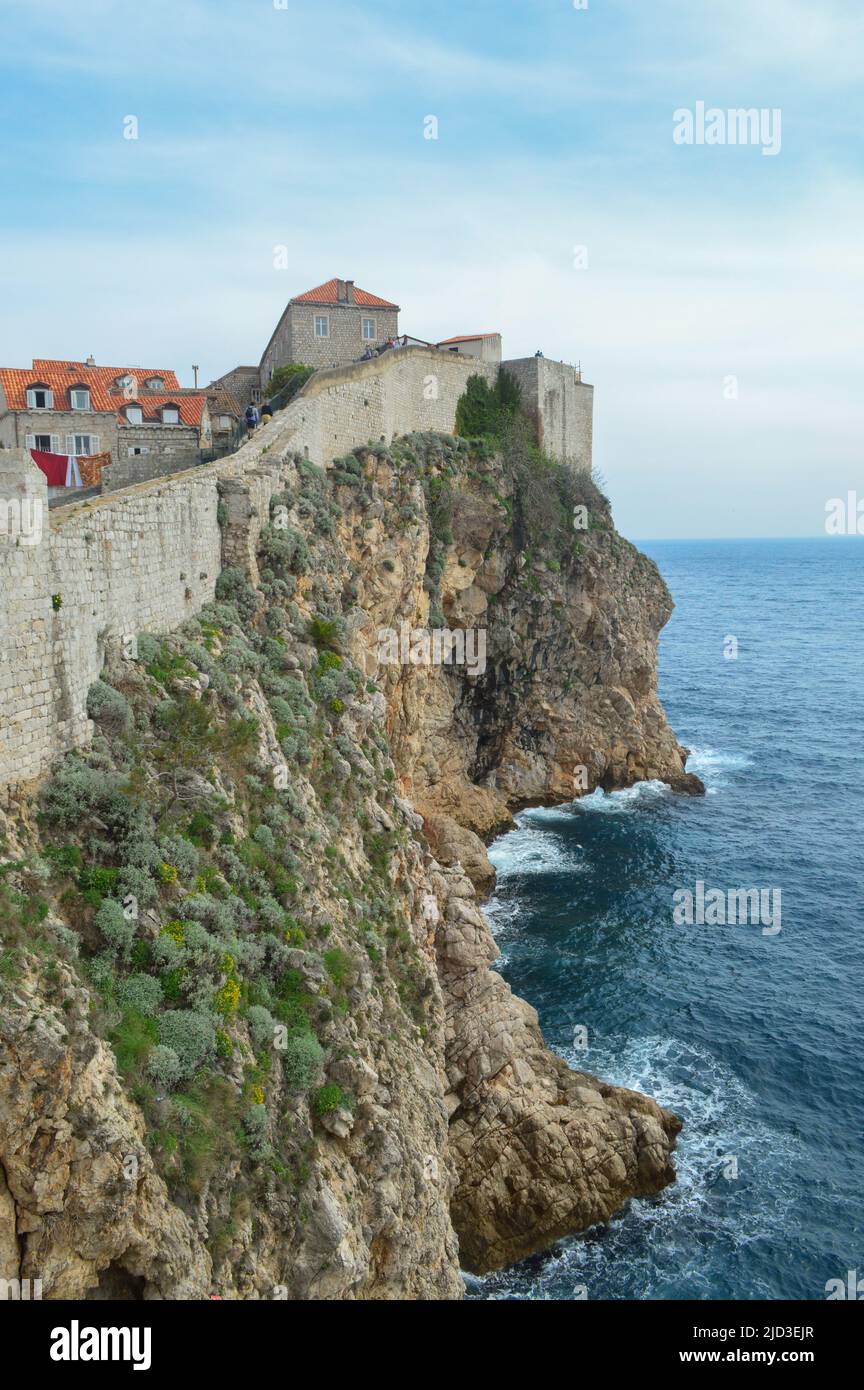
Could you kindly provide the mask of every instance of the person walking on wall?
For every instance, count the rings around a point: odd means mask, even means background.
[[[250,403],[247,407],[245,413],[245,420],[249,434],[251,434],[259,423],[259,413],[254,403]]]

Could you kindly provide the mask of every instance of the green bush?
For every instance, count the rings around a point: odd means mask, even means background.
[[[330,1082],[320,1087],[313,1098],[313,1110],[319,1116],[337,1111],[346,1101],[340,1088],[336,1083]]]
[[[280,366],[273,373],[268,386],[269,398],[271,402],[278,394],[285,392],[280,396],[279,409],[285,406],[297,393],[314,372],[315,368],[309,365],[297,363],[288,363]]]
[[[283,1058],[283,1068],[289,1089],[295,1092],[305,1092],[310,1089],[319,1075],[323,1066],[324,1052],[316,1038],[311,1033],[303,1033],[289,1039]]]
[[[164,1046],[174,1050],[178,1058],[181,1076],[189,1076],[205,1061],[212,1057],[216,1049],[216,1032],[213,1020],[206,1015],[190,1010],[170,1010],[158,1018],[159,1040]]]
[[[125,697],[118,691],[100,679],[90,686],[87,697],[87,715],[105,732],[112,735],[121,736],[127,734],[133,726],[133,717],[131,708]]]
[[[118,999],[123,1006],[134,1010],[145,1017],[153,1017],[157,1012],[162,1002],[163,992],[159,980],[150,975],[138,972],[129,976],[121,982],[118,991]]]
[[[147,1067],[150,1074],[157,1083],[167,1088],[171,1087],[179,1081],[183,1073],[181,1063],[177,1053],[171,1047],[160,1044],[152,1048],[147,1061]]]
[[[135,936],[136,925],[134,920],[128,920],[121,905],[117,900],[105,898],[98,910],[93,923],[115,954],[125,959],[130,955]]]
[[[274,1039],[276,1024],[273,1016],[267,1008],[261,1005],[251,1005],[246,1016],[254,1048],[259,1049],[265,1046],[272,1046]]]
[[[456,427],[459,434],[470,439],[487,436],[500,437],[521,409],[521,393],[517,380],[502,367],[498,373],[495,385],[491,388],[486,379],[478,375],[470,376],[466,385],[466,390],[457,403]]]

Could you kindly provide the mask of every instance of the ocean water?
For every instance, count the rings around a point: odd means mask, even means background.
[[[491,1299],[572,1299],[584,1285],[589,1299],[824,1299],[826,1281],[864,1270],[864,1058],[861,1017],[864,976],[864,792],[864,544],[852,537],[820,540],[642,543],[665,577],[677,606],[660,640],[660,691],[669,719],[708,790],[704,798],[681,797],[655,782],[610,795],[597,792],[571,807],[530,810],[490,850],[499,878],[489,909],[506,979],[537,1008],[548,1043],[579,1068],[647,1092],[682,1116],[675,1185],[655,1199],[632,1202],[616,1220],[497,1274],[469,1282],[469,1296]],[[710,887],[781,889],[781,930],[772,936],[757,924],[675,925],[672,894],[699,881]],[[737,660],[724,658],[724,640],[737,638]],[[574,1045],[579,1026],[587,1029],[588,1048]]]

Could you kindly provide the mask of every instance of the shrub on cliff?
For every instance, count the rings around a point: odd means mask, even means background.
[[[163,992],[159,980],[152,976],[138,971],[122,981],[118,989],[118,998],[123,1007],[131,1009],[144,1016],[151,1017],[157,1013],[162,1002]]]
[[[180,1059],[173,1048],[159,1044],[152,1048],[147,1061],[147,1068],[152,1078],[160,1085],[168,1089],[177,1083],[181,1079],[182,1069]]]
[[[275,1033],[276,1023],[270,1011],[262,1005],[251,1005],[246,1016],[253,1045],[257,1049],[273,1044]]]
[[[213,1020],[202,1013],[189,1010],[171,1010],[160,1016],[158,1022],[160,1043],[176,1053],[180,1067],[179,1076],[189,1076],[204,1062],[212,1058],[216,1049],[216,1032]]]
[[[118,691],[100,679],[90,686],[87,698],[87,715],[104,731],[110,735],[122,736],[131,730],[133,722],[132,710],[126,698]]]
[[[322,1070],[324,1058],[324,1051],[314,1036],[309,1033],[302,1033],[288,1040],[283,1058],[283,1067],[287,1084],[290,1090],[297,1093],[306,1092],[314,1085]]]
[[[135,921],[127,919],[121,904],[115,900],[106,898],[102,903],[94,919],[94,926],[98,930],[114,953],[126,960],[130,955],[135,935]]]
[[[259,605],[259,598],[245,573],[238,568],[228,568],[222,570],[216,582],[215,591],[218,602],[233,603],[242,619],[247,621],[253,617]]]

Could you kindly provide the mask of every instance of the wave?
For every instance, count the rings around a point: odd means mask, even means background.
[[[565,842],[548,833],[556,821],[572,824],[573,817],[572,808],[535,808],[519,814],[516,819],[516,827],[493,842],[488,851],[489,858],[500,879],[515,874],[536,874],[579,869],[579,860],[574,858],[573,850],[582,848]]]
[[[615,814],[637,810],[646,805],[666,799],[672,795],[671,788],[665,783],[656,779],[639,782],[630,787],[610,792],[598,788],[588,795],[577,800],[573,805],[578,811],[588,811],[606,814]]]
[[[749,769],[755,764],[753,759],[749,754],[723,751],[707,746],[693,746],[687,760],[687,771],[696,773],[705,784],[708,794],[714,794],[720,788],[727,787],[734,779],[733,774]]]

